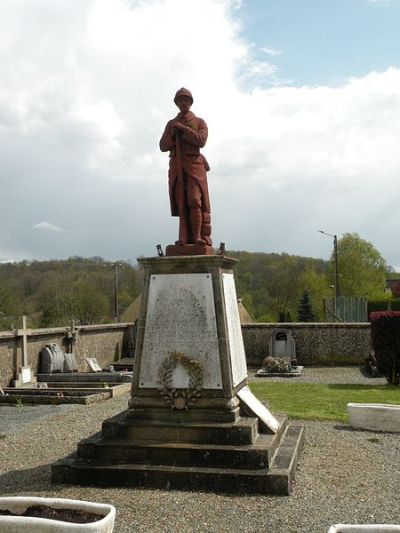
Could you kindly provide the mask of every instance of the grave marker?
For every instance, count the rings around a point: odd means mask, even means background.
[[[270,342],[270,355],[275,358],[280,358],[292,366],[296,367],[297,365],[295,340],[290,330],[281,328],[274,331]]]
[[[22,328],[15,330],[15,337],[22,337],[22,366],[19,368],[19,372],[16,373],[16,377],[11,384],[15,387],[18,387],[33,383],[36,383],[36,378],[32,376],[32,370],[29,365],[28,358],[28,337],[31,333],[31,329],[28,328],[25,314],[22,318]]]

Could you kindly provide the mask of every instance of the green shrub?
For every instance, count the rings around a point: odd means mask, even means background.
[[[382,312],[374,312],[370,314],[372,345],[375,353],[377,369],[386,377],[388,383],[399,385],[400,371],[400,312],[396,311],[384,311]]]
[[[375,300],[368,300],[368,315],[373,312],[384,311],[400,311],[400,298],[389,298],[391,299]]]

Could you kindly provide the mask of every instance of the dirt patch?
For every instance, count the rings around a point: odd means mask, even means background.
[[[43,505],[39,505],[37,506],[32,506],[27,508],[24,513],[18,514],[5,510],[0,510],[0,515],[11,516],[23,516],[28,517],[43,518],[73,523],[90,523],[95,522],[104,518],[104,515],[100,515],[93,513],[84,511],[77,509],[54,508]]]

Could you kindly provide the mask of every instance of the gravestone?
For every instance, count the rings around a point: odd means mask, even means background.
[[[65,353],[64,356],[64,364],[63,371],[67,373],[79,372],[78,371],[78,364],[75,357],[74,353]]]
[[[276,377],[296,377],[301,376],[304,367],[297,364],[295,340],[289,329],[280,328],[273,331],[269,346],[269,351],[270,355],[264,359],[262,368],[256,372],[255,377],[265,378]]]
[[[296,350],[295,339],[294,339],[290,330],[281,328],[280,329],[274,330],[270,342],[270,355],[275,358],[279,358],[282,359],[293,367],[297,367]]]
[[[98,363],[97,359],[95,358],[87,358],[89,357],[85,358],[85,359],[89,367],[90,372],[101,372],[102,370],[101,366]]]
[[[40,356],[40,374],[47,374],[60,373],[64,371],[64,354],[58,344],[54,343],[50,343],[45,346],[41,351]]]

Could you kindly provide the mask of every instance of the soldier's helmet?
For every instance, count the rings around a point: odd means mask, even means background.
[[[193,104],[193,97],[191,92],[187,89],[182,87],[182,88],[177,91],[174,98],[174,103],[177,104],[177,100],[179,96],[188,96],[191,100],[191,104]]]

